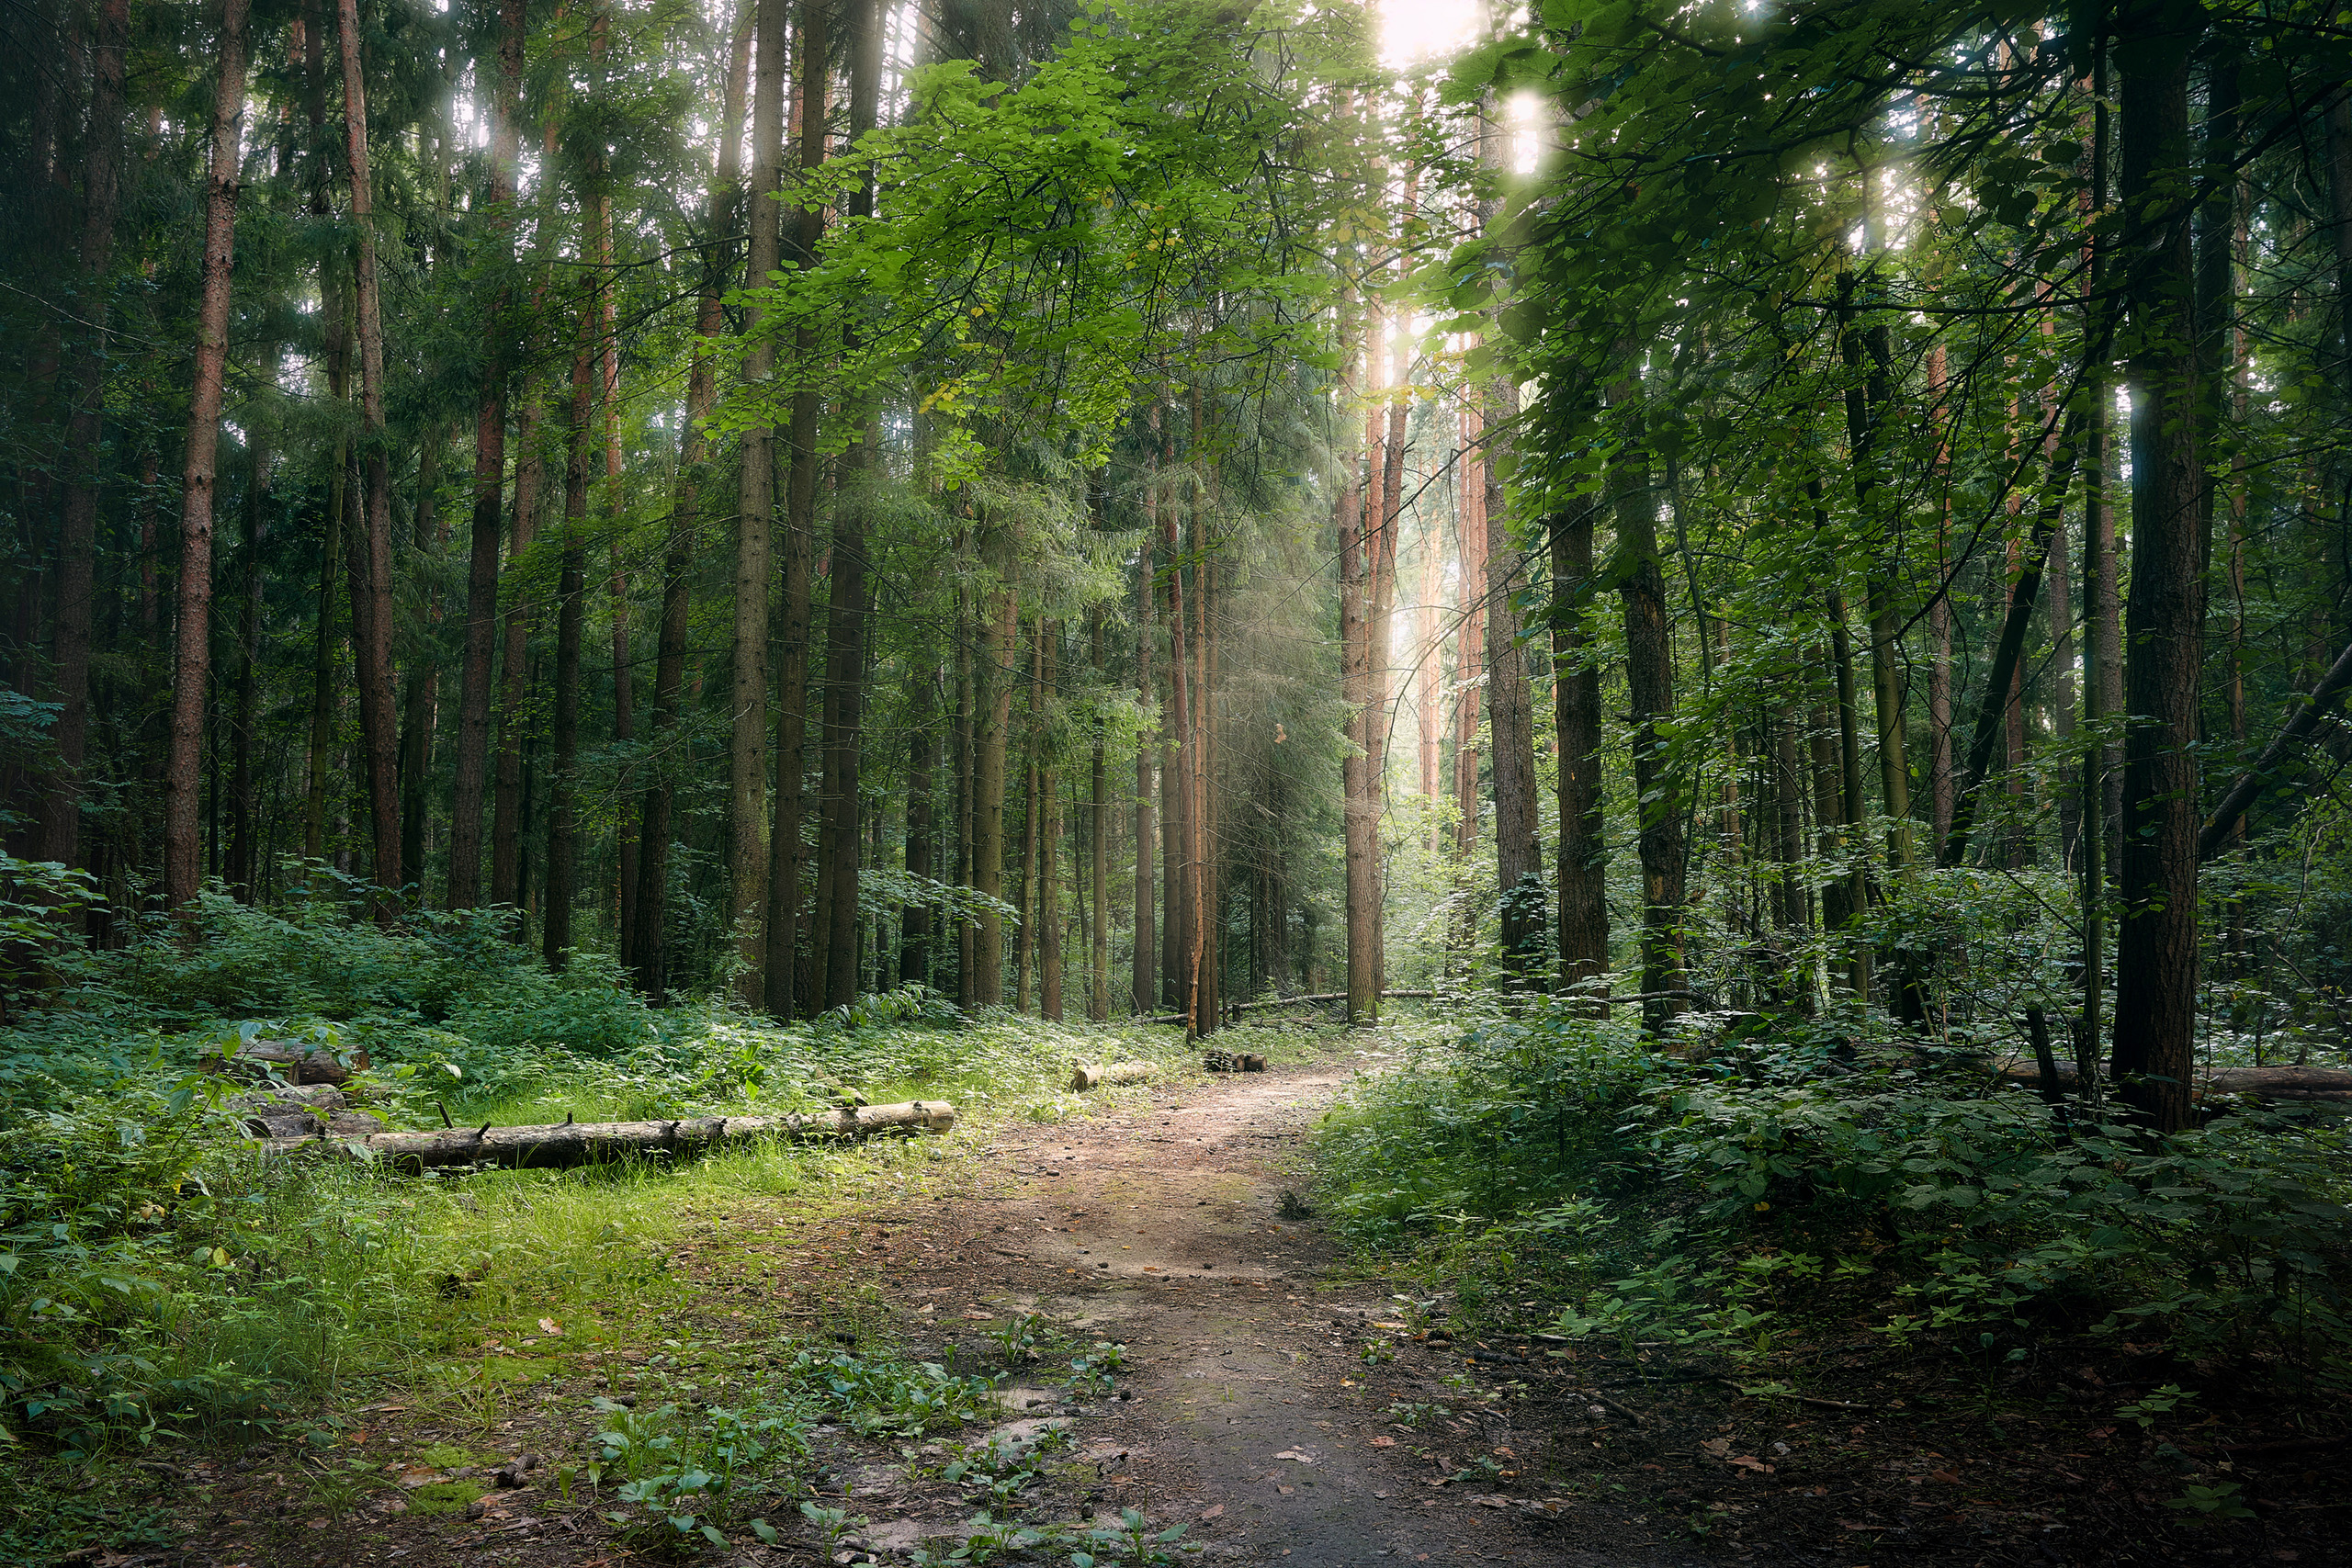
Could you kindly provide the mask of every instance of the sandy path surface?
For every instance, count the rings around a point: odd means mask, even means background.
[[[1494,1416],[1454,1435],[1418,1435],[1392,1424],[1389,1404],[1402,1395],[1462,1399],[1440,1382],[1461,1360],[1374,1327],[1396,1311],[1380,1285],[1349,1280],[1317,1221],[1282,1218],[1283,1191],[1305,1187],[1305,1134],[1353,1070],[1326,1063],[1221,1079],[1201,1089],[1165,1092],[1070,1124],[1010,1127],[988,1147],[977,1192],[894,1217],[892,1299],[935,1320],[1023,1310],[1127,1347],[1126,1399],[1103,1402],[1078,1423],[1083,1450],[1105,1456],[1103,1507],[1144,1506],[1156,1522],[1184,1521],[1217,1558],[1306,1567],[1408,1562],[1665,1562],[1679,1557],[1618,1543],[1604,1551],[1580,1541],[1576,1511],[1535,1485],[1479,1470],[1477,1455],[1502,1468],[1533,1460],[1539,1433],[1514,1434]],[[1397,1340],[1395,1362],[1368,1367],[1361,1354],[1367,1338]],[[1482,1480],[1445,1480],[1468,1467]]]

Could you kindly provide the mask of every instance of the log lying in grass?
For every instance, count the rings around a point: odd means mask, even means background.
[[[1107,1085],[1119,1085],[1150,1080],[1159,1074],[1157,1064],[1138,1062],[1127,1062],[1103,1065],[1080,1065],[1074,1069],[1069,1087],[1069,1092],[1081,1092]]]
[[[323,1084],[340,1089],[347,1084],[355,1071],[367,1069],[372,1063],[365,1051],[347,1052],[342,1059],[323,1049],[309,1049],[277,1042],[257,1040],[208,1052],[198,1059],[198,1070],[208,1073],[229,1071],[257,1080],[272,1074],[290,1084]]]
[[[406,1171],[480,1166],[522,1168],[560,1168],[619,1159],[633,1155],[690,1156],[725,1145],[772,1137],[794,1142],[852,1141],[888,1134],[945,1134],[955,1124],[956,1109],[947,1101],[918,1101],[801,1115],[712,1117],[667,1122],[537,1125],[388,1133],[345,1139],[277,1138],[260,1141],[263,1148],[282,1153],[310,1148],[340,1149]]]
[[[1262,1072],[1266,1070],[1266,1057],[1257,1053],[1238,1054],[1213,1048],[1204,1054],[1204,1070],[1214,1073],[1244,1072]]]
[[[2202,1100],[2238,1096],[2257,1101],[2352,1104],[2352,1071],[2328,1068],[2281,1066],[2219,1069],[2199,1077],[2194,1089]],[[2021,1058],[2009,1058],[1992,1064],[2000,1078],[2029,1088],[2039,1088],[2041,1077],[2034,1063]],[[2071,1090],[2079,1081],[2071,1069],[2060,1069],[2061,1083]]]

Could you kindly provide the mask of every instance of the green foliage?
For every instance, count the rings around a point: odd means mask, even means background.
[[[1453,1283],[1455,1314],[1475,1323],[1529,1295],[1549,1301],[1560,1333],[1622,1342],[1663,1340],[1741,1361],[1768,1355],[1792,1320],[1832,1295],[1877,1314],[1890,1340],[1945,1343],[1979,1364],[2016,1359],[2017,1346],[2055,1334],[2169,1340],[2182,1354],[2222,1357],[2267,1352],[2342,1379],[2352,1259],[2352,1162],[2342,1128],[2296,1115],[2240,1112],[2166,1141],[2081,1117],[2062,1124],[2040,1100],[1984,1075],[1972,1056],[1870,1040],[1861,1020],[1724,1036],[1691,1061],[1649,1054],[1631,1036],[1538,1006],[1508,1026],[1482,1021],[1448,1047],[1422,1046],[1404,1068],[1374,1079],[1327,1122],[1317,1143],[1330,1210],[1360,1246],[1412,1251]],[[2125,1414],[2150,1420],[2167,1407],[2162,1390]]]

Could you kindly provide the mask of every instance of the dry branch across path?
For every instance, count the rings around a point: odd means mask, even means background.
[[[553,1124],[390,1133],[354,1137],[271,1138],[260,1142],[270,1152],[292,1153],[312,1148],[334,1149],[410,1171],[482,1166],[507,1168],[555,1168],[647,1156],[688,1156],[722,1146],[772,1138],[794,1142],[857,1141],[876,1135],[944,1134],[956,1124],[956,1108],[944,1100],[840,1109],[827,1112],[770,1116],[713,1117],[647,1122]]]

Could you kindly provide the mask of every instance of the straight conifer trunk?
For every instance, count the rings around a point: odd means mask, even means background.
[[[907,804],[906,869],[911,878],[933,878],[933,801],[935,787],[935,726],[937,722],[936,672],[927,671],[908,680],[907,708],[910,722]],[[932,985],[931,949],[936,920],[933,907],[926,903],[905,905],[900,913],[899,983]]]
[[[1044,820],[1040,831],[1037,905],[1040,1016],[1048,1021],[1062,1022],[1064,1011],[1063,938],[1060,899],[1060,845],[1064,827],[1059,776],[1041,757],[1038,764]],[[1055,622],[1040,621],[1040,640],[1045,649],[1042,691],[1050,691],[1057,679],[1058,627]]]
[[[1023,815],[1021,852],[1020,929],[1017,936],[1015,1011],[1026,1013],[1031,1004],[1033,968],[1036,959],[1039,900],[1038,875],[1039,837],[1042,825],[1040,794],[1043,739],[1042,686],[1049,623],[1041,616],[1033,636],[1031,668],[1027,682],[1027,720],[1023,749]]]
[[[397,728],[390,653],[392,588],[390,460],[385,361],[357,0],[338,0],[339,39],[345,101],[346,165],[356,242],[356,294],[361,370],[365,525],[352,557],[356,570],[352,586],[355,674],[358,694],[379,923],[393,921],[406,880],[401,862]]]
[[[1090,806],[1088,820],[1092,910],[1089,1018],[1095,1022],[1107,1022],[1110,1017],[1109,871],[1109,821],[1108,763],[1102,714],[1098,708],[1094,716],[1090,773]],[[1106,661],[1104,615],[1099,604],[1090,613],[1091,663],[1097,691],[1102,690]]]
[[[486,350],[477,405],[472,517],[468,565],[466,618],[450,831],[449,908],[469,909],[480,904],[484,799],[490,773],[489,745],[494,650],[497,639],[500,525],[503,518],[508,395],[511,289],[502,287],[493,297],[485,326]],[[487,97],[490,156],[483,202],[511,261],[511,225],[518,164],[526,0],[501,0],[497,65]]]
[[[1131,1011],[1147,1016],[1157,1011],[1159,978],[1154,879],[1156,851],[1153,758],[1158,739],[1148,728],[1138,737],[1136,757],[1136,801],[1134,810],[1133,949],[1131,965]],[[1137,576],[1137,602],[1134,626],[1138,703],[1148,713],[1158,691],[1151,659],[1156,639],[1153,585],[1156,573],[1158,482],[1156,468],[1147,468],[1143,502],[1145,529]]]
[[[202,870],[199,810],[204,720],[209,688],[215,465],[231,312],[234,221],[239,185],[241,134],[245,101],[248,0],[223,0],[219,45],[219,76],[210,129],[201,292],[191,400],[184,447],[182,523],[175,679],[165,782],[164,887],[167,906],[191,923]]]
[[[1019,616],[1017,591],[1000,587],[975,676],[976,728],[971,796],[972,886],[978,891],[1001,901],[1003,892],[1005,789]],[[1004,953],[1002,918],[992,910],[979,916],[972,945],[972,995],[975,1007],[995,1006],[1002,1001]]]
[[[2161,1131],[2177,1130],[2189,1122],[2199,959],[2197,896],[2198,771],[2196,752],[2204,578],[2199,523],[2199,369],[2193,315],[2194,265],[2188,210],[2173,191],[2196,157],[2189,140],[2188,63],[2201,25],[2164,5],[2130,6],[2117,17],[2118,36],[2132,41],[2118,57],[2122,128],[2120,202],[2131,220],[2123,260],[2137,349],[2130,355],[2132,572],[2124,636],[2128,657],[2126,710],[2135,718],[2125,743],[2120,897],[2124,914],[2118,943],[2112,1069],[2123,1098]]]
[[[1683,988],[1681,909],[1684,902],[1684,823],[1679,780],[1670,764],[1661,728],[1673,714],[1673,656],[1656,529],[1656,502],[1646,453],[1634,345],[1623,344],[1620,352],[1626,365],[1611,400],[1627,410],[1621,434],[1625,444],[1611,468],[1609,487],[1623,567],[1620,591],[1625,634],[1636,798],[1641,803],[1638,846],[1643,875],[1643,980],[1645,1029],[1656,1036],[1679,1007],[1665,993]]]
[[[1340,468],[1334,486],[1333,524],[1339,548],[1341,683],[1345,719],[1342,789],[1348,1022],[1360,1027],[1377,1023],[1379,1012],[1377,804],[1368,740],[1374,716],[1370,638],[1372,570],[1363,532],[1367,484],[1376,489],[1379,476],[1363,471],[1365,454],[1349,446],[1337,455]],[[1342,307],[1340,372],[1334,396],[1340,430],[1353,423],[1365,344],[1357,302],[1351,297]]]
[[[543,958],[551,970],[565,967],[572,943],[571,922],[577,894],[577,767],[583,649],[587,502],[594,450],[594,344],[599,311],[593,285],[582,299],[579,344],[572,367],[560,569],[551,740],[552,744],[542,942]]]
[[[1602,716],[1599,670],[1593,662],[1585,615],[1592,590],[1597,498],[1572,497],[1553,521],[1550,538],[1553,592],[1552,616],[1560,842],[1558,869],[1560,982],[1565,988],[1605,983],[1609,964],[1609,916],[1606,900],[1607,853],[1601,779]]]
[[[57,716],[51,732],[59,763],[42,797],[38,858],[74,866],[80,863],[81,774],[87,750],[98,496],[104,464],[102,442],[111,255],[119,203],[129,24],[129,0],[101,0],[90,57],[92,85],[88,135],[84,151],[85,210],[79,258],[83,287],[78,306],[82,322],[69,377],[70,405],[64,456],[65,479],[58,540],[55,637]]]
[[[732,637],[731,728],[729,749],[729,926],[739,962],[738,999],[751,1005],[763,1000],[763,975],[769,966],[760,928],[763,901],[768,894],[768,845],[763,840],[767,736],[769,605],[775,482],[773,428],[753,424],[741,440]],[[768,278],[780,263],[780,205],[769,197],[779,185],[783,154],[786,15],[790,0],[755,0],[755,60],[752,77],[752,162],[747,209],[749,231],[746,282],[756,286]],[[762,312],[754,305],[746,311],[746,332],[752,339],[741,370],[746,382],[764,381],[774,370],[773,341],[755,333]]]
[[[1532,695],[1520,643],[1521,625],[1510,596],[1523,559],[1510,540],[1508,523],[1498,526],[1494,520],[1504,513],[1508,500],[1494,462],[1501,448],[1490,440],[1482,467],[1482,515],[1487,524],[1486,643],[1501,944],[1505,963],[1524,985],[1540,985],[1544,968],[1543,941],[1548,922],[1542,864],[1533,740]],[[1487,409],[1503,421],[1517,415],[1517,385],[1508,376],[1495,378],[1485,389]]]
[[[708,421],[717,400],[716,367],[710,344],[724,326],[722,300],[733,276],[731,231],[741,216],[740,146],[747,96],[756,0],[742,0],[729,55],[720,137],[705,211],[706,246],[669,534],[662,566],[663,591],[649,738],[651,755],[639,822],[635,943],[626,957],[639,988],[657,1001],[667,1000],[669,965],[666,932],[676,772],[671,751],[682,713],[691,604],[692,570],[702,530],[704,492],[711,481],[712,446]]]
[[[417,886],[417,904],[422,905],[431,771],[439,707],[439,669],[437,660],[424,659],[403,671],[400,742],[401,861]],[[428,427],[420,444],[412,545],[421,558],[437,556],[442,541],[436,494],[441,431]],[[439,594],[433,594],[428,615],[436,626],[443,616]]]
[[[232,733],[231,835],[225,874],[232,895],[248,905],[256,902],[260,875],[260,804],[255,756],[260,714],[259,664],[265,583],[261,554],[268,535],[267,513],[272,482],[274,421],[266,410],[254,419],[248,452],[249,474],[243,510],[244,593],[240,606],[238,634],[239,661]],[[266,386],[276,386],[280,355],[273,344],[266,359]]]

